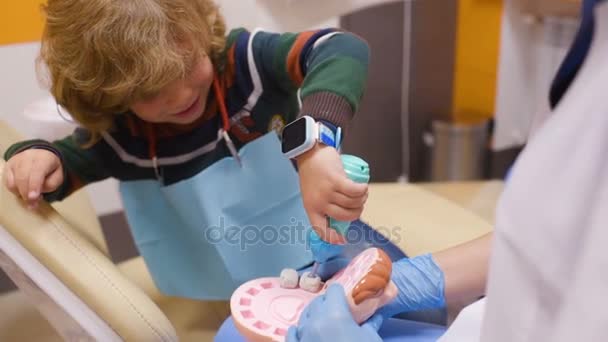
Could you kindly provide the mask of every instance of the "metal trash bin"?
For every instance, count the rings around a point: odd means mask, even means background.
[[[441,121],[434,121],[432,124],[432,133],[428,134],[425,139],[431,153],[430,162],[430,181],[454,181],[473,180],[484,179],[488,154],[489,121],[488,120],[473,124],[460,124]]]

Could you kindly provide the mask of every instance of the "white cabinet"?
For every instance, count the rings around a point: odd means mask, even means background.
[[[496,105],[496,127],[493,148],[497,151],[523,146],[528,139],[535,117],[545,115],[550,111],[548,98],[550,85],[557,70],[569,48],[578,28],[578,14],[580,5],[577,1],[561,0],[539,0],[535,2],[527,0],[506,0],[502,23]]]

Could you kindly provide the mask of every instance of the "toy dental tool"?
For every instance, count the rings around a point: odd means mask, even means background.
[[[331,244],[321,239],[319,235],[312,229],[309,235],[309,242],[314,258],[314,264],[311,271],[308,276],[312,278],[318,278],[317,271],[320,263],[326,262],[328,259],[341,253],[343,246]],[[368,183],[370,179],[370,169],[368,164],[360,158],[352,155],[342,155],[341,158],[345,172],[352,181],[359,183]],[[335,230],[342,236],[346,236],[351,222],[338,221],[332,218],[328,218],[329,222],[329,227]]]

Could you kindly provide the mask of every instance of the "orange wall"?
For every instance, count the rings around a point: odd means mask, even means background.
[[[502,6],[502,0],[459,0],[459,7],[456,50],[453,113],[455,122],[469,122],[484,118],[492,117],[494,113],[498,59],[500,40],[500,33]]]
[[[43,23],[42,15],[40,7],[45,1],[43,0],[0,0],[0,45],[36,41],[40,40]]]

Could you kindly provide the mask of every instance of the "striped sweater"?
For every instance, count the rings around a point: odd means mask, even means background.
[[[366,82],[369,53],[366,43],[352,34],[334,29],[318,30],[308,32],[279,34],[259,31],[253,32],[237,28],[229,33],[224,55],[226,60],[219,76],[231,123],[230,135],[237,148],[273,130],[279,132],[285,124],[294,120],[300,115],[308,115],[318,120],[324,120],[345,129],[357,110]],[[132,113],[117,116],[113,128],[91,147],[85,148],[81,145],[88,140],[89,134],[84,128],[78,128],[72,135],[56,141],[30,140],[17,143],[10,147],[4,155],[5,160],[26,149],[35,148],[49,149],[60,157],[65,175],[63,184],[55,191],[44,195],[45,199],[50,202],[63,199],[84,185],[111,177],[123,181],[149,179],[157,179],[160,171],[165,186],[193,176],[218,160],[231,154],[217,135],[222,120],[212,91],[203,115],[193,123],[186,125],[164,124],[152,124],[141,120]],[[155,145],[157,159],[155,168],[149,152],[151,142]],[[155,142],[148,140],[150,130],[154,130]]]

